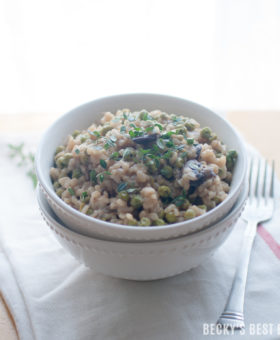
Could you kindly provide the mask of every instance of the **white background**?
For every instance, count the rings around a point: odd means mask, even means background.
[[[33,112],[44,113],[63,112],[75,106],[98,97],[116,93],[135,92],[152,92],[170,94],[184,97],[218,110],[251,109],[280,109],[280,0],[274,0],[129,0],[47,0],[0,0],[0,113],[16,113]]]

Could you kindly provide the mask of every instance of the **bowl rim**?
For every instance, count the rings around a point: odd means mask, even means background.
[[[120,244],[128,247],[132,246],[140,247],[147,244],[152,245],[171,245],[175,244],[179,241],[183,241],[187,239],[191,241],[203,235],[206,235],[211,232],[212,233],[217,229],[221,228],[227,220],[231,219],[239,210],[240,212],[240,216],[245,207],[248,196],[248,191],[249,185],[246,183],[235,204],[228,214],[218,221],[202,229],[187,235],[183,235],[179,237],[167,239],[159,240],[153,240],[145,242],[141,241],[132,241],[116,240],[114,241],[101,239],[84,235],[70,229],[60,221],[54,218],[58,216],[56,216],[39,187],[37,185],[36,194],[37,202],[41,211],[48,220],[55,225],[58,229],[72,237],[76,239],[93,242],[97,242],[98,244],[109,245],[113,245]],[[53,214],[53,217],[47,210],[46,205]],[[239,216],[236,223],[240,217]]]
[[[74,215],[78,218],[83,220],[89,224],[99,224],[116,232],[119,230],[131,232],[132,230],[136,233],[150,232],[165,230],[176,227],[184,226],[194,222],[198,224],[202,220],[213,215],[218,211],[234,196],[239,192],[247,172],[246,150],[245,143],[243,138],[233,125],[221,116],[206,107],[184,98],[162,94],[150,93],[142,93],[135,93],[119,94],[98,98],[78,106],[63,114],[48,127],[42,136],[35,157],[35,168],[39,183],[40,183],[51,199],[69,214]],[[53,189],[46,183],[41,166],[42,149],[47,139],[48,134],[52,131],[53,127],[58,124],[69,116],[73,115],[77,111],[95,102],[101,102],[106,100],[110,100],[131,97],[136,97],[140,97],[144,96],[149,97],[155,97],[173,100],[183,101],[190,105],[191,105],[212,114],[220,119],[225,126],[233,132],[243,147],[241,148],[242,152],[240,156],[244,159],[242,161],[243,167],[242,176],[240,176],[238,185],[234,189],[230,191],[227,198],[217,206],[208,212],[193,219],[161,226],[150,226],[149,228],[145,228],[138,226],[130,226],[104,221],[84,214],[73,208],[56,195]]]

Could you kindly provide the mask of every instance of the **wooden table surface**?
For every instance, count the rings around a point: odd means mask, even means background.
[[[234,112],[228,112],[227,115],[228,120],[234,124],[239,130],[246,140],[258,149],[264,157],[270,160],[274,159],[276,163],[276,171],[279,178],[280,176],[280,154],[279,150],[280,142],[280,111],[236,111]],[[0,133],[14,133],[33,132],[35,131],[40,132],[44,130],[50,123],[56,119],[58,115],[49,115],[41,113],[41,114],[0,115]],[[18,338],[14,322],[12,316],[9,312],[8,308],[3,299],[0,291],[0,340],[14,340]]]

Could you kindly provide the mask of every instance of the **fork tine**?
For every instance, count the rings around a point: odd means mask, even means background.
[[[259,204],[259,197],[260,199],[259,190],[259,185],[260,173],[261,163],[261,159],[258,160],[258,165],[257,174],[255,186],[255,196],[257,200],[257,204]]]
[[[253,167],[254,159],[252,158],[250,158],[249,176],[249,188],[248,195],[250,199],[251,200],[253,196],[253,191],[252,186],[253,188],[252,184],[253,178],[252,172],[253,174]]]
[[[274,188],[275,172],[275,162],[273,159],[272,163],[272,167],[271,180],[270,191],[269,196],[272,198],[274,198]]]
[[[266,203],[267,197],[266,191],[267,181],[267,159],[265,162],[264,168],[265,166],[264,171],[264,179],[263,184],[262,195],[265,200]]]

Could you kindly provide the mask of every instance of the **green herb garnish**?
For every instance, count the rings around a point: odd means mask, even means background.
[[[153,125],[156,126],[160,129],[161,132],[163,130],[162,125],[161,125],[157,123]]]
[[[160,150],[164,150],[165,148],[164,142],[160,139],[157,139],[156,143],[158,147]]]
[[[84,202],[86,198],[87,196],[88,198],[88,193],[85,191],[86,192],[82,192],[81,197],[81,201]]]
[[[100,164],[105,170],[107,168],[107,164],[105,160],[101,159],[100,160]]]
[[[110,155],[109,159],[118,160],[120,156],[119,154],[120,153],[116,151],[115,153],[114,151],[114,153]]]
[[[185,201],[185,197],[183,196],[177,196],[173,201],[174,204],[178,207],[179,207],[183,205]]]
[[[187,144],[189,145],[193,145],[194,143],[194,138],[187,138]]]
[[[94,183],[98,182],[97,181],[96,179],[96,175],[97,175],[95,170],[91,170],[90,173],[90,181]]]
[[[74,196],[75,194],[74,190],[72,188],[68,188],[68,192],[72,195],[70,196]]]
[[[117,190],[118,192],[122,191],[127,187],[127,183],[126,182],[122,182],[118,185]]]
[[[34,153],[31,152],[27,153],[24,151],[24,143],[22,143],[18,145],[8,144],[8,147],[10,151],[10,155],[9,153],[10,158],[13,158],[18,160],[18,166],[27,168],[27,170],[26,174],[31,180],[33,184],[33,187],[36,188],[37,184],[37,178],[35,170],[35,157]]]

